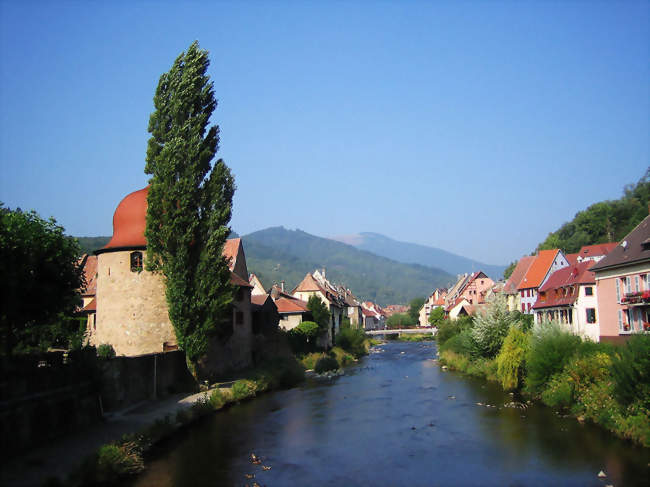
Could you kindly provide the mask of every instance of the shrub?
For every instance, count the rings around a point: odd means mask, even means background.
[[[222,408],[227,402],[227,397],[221,392],[219,388],[215,388],[211,393],[209,397],[209,402],[215,410]]]
[[[301,363],[306,370],[313,370],[317,361],[325,355],[321,352],[316,352],[305,355],[300,359]]]
[[[255,395],[257,389],[256,385],[253,381],[245,379],[240,379],[233,384],[232,389],[233,400],[237,401],[251,397]]]
[[[541,392],[551,377],[556,374],[560,373],[579,347],[581,342],[580,338],[562,330],[558,323],[548,322],[534,328],[530,343],[530,347],[526,356],[526,387],[530,393],[536,394]]]
[[[626,406],[638,401],[646,410],[650,409],[650,335],[641,334],[631,336],[623,347],[619,347],[614,356],[611,367],[612,375],[615,381],[614,393],[621,404]]]
[[[438,330],[435,338],[439,346],[441,346],[453,336],[458,334],[465,329],[471,329],[473,325],[473,319],[470,317],[463,317],[456,320],[451,320],[447,319],[442,321],[438,327]]]
[[[474,353],[475,345],[472,336],[471,329],[466,329],[452,336],[440,346],[440,350],[448,350],[456,353],[470,356]]]
[[[103,446],[98,450],[95,477],[99,484],[105,482],[110,483],[116,479],[124,476],[141,472],[144,468],[143,460],[140,452],[135,443],[129,442],[121,445],[109,444]]]
[[[368,353],[365,344],[365,333],[360,329],[355,329],[348,327],[346,327],[341,329],[339,333],[336,337],[336,345],[358,358]]]
[[[529,336],[517,327],[512,327],[505,339],[502,347],[496,359],[497,367],[497,377],[502,386],[506,390],[517,389],[522,382],[525,370],[525,358],[528,348]]]
[[[296,327],[289,331],[287,335],[290,347],[295,354],[309,353],[316,350],[316,342],[319,335],[322,331],[317,323],[309,321],[302,322]]]
[[[101,359],[106,360],[114,358],[116,354],[112,345],[108,344],[100,344],[97,348],[97,356]]]
[[[333,347],[328,353],[328,355],[336,360],[340,366],[345,366],[354,362],[355,361],[355,357],[341,348],[339,347]]]
[[[321,374],[326,371],[335,370],[339,368],[339,363],[335,358],[328,356],[324,356],[317,361],[315,365],[314,369],[316,373]]]
[[[505,295],[500,294],[493,297],[483,313],[479,313],[474,319],[474,326],[472,330],[472,337],[476,347],[476,351],[479,356],[490,358],[494,357],[498,354],[509,331],[511,326],[515,323],[515,316],[509,313]]]

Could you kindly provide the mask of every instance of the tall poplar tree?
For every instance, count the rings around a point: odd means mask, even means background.
[[[147,249],[146,268],[164,275],[170,319],[174,327],[179,346],[193,363],[206,353],[210,337],[217,336],[225,340],[232,332],[231,307],[233,294],[228,264],[222,254],[223,246],[230,232],[229,223],[232,211],[232,199],[235,189],[234,180],[229,169],[221,158],[213,163],[213,159],[218,149],[219,129],[217,125],[209,126],[209,119],[217,105],[211,80],[206,73],[209,65],[208,51],[201,50],[196,40],[175,61],[170,71],[161,75],[154,98],[155,111],[150,116],[148,130],[151,134],[147,150],[145,173],[150,175],[146,229]]]

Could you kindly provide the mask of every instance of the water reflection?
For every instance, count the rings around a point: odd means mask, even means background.
[[[435,356],[435,344],[392,343],[380,347],[384,352],[372,354],[339,378],[331,381],[306,384],[300,388],[270,394],[214,415],[165,447],[166,451],[137,482],[137,486],[250,485],[254,481],[269,486],[302,485],[565,485],[570,486],[647,485],[649,452],[634,447],[593,426],[580,424],[572,418],[561,418],[548,408],[534,406],[524,410],[501,407],[513,399],[495,385],[441,371],[431,358]],[[261,456],[269,471],[250,463],[251,451]],[[610,475],[604,482],[596,477],[603,469]]]

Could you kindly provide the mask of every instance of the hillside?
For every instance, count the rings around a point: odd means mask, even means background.
[[[298,230],[293,231],[280,227],[274,227],[242,236],[249,270],[256,273],[266,286],[284,279],[289,290],[295,287],[305,275],[315,269],[325,267],[328,279],[345,285],[361,298],[378,302],[382,305],[408,302],[411,298],[429,295],[436,287],[448,285],[454,278],[443,270],[412,264],[405,264],[361,250],[349,245],[333,240],[317,237]]]
[[[538,245],[537,250],[559,248],[568,253],[577,253],[582,246],[608,242],[618,242],[641,222],[648,215],[650,199],[650,167],[641,179],[634,185],[625,186],[621,199],[598,202],[576,214],[573,220],[562,225],[557,231],[550,233],[546,239]]]
[[[81,254],[92,254],[94,251],[103,247],[108,243],[111,238],[110,236],[99,236],[97,237],[75,237],[79,244],[81,249]]]
[[[357,248],[404,263],[418,264],[441,269],[453,275],[481,270],[494,280],[501,278],[506,267],[505,265],[488,265],[438,248],[398,241],[377,233],[364,232],[359,234],[337,237],[333,239],[352,245]]]

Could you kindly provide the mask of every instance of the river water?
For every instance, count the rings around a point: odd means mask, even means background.
[[[261,486],[593,486],[625,486],[650,485],[650,450],[636,447],[593,425],[581,425],[575,419],[562,417],[549,408],[536,404],[524,410],[504,407],[514,399],[494,384],[443,371],[433,360],[436,352],[434,342],[410,343],[394,342],[376,347],[370,355],[346,370],[345,376],[328,380],[310,381],[297,388],[268,394],[211,416],[163,446],[159,456],[135,483],[139,487],[150,486],[251,485],[256,482]],[[251,452],[261,458],[263,463],[256,465],[250,461]],[[600,470],[608,474],[606,479],[597,478]]]

